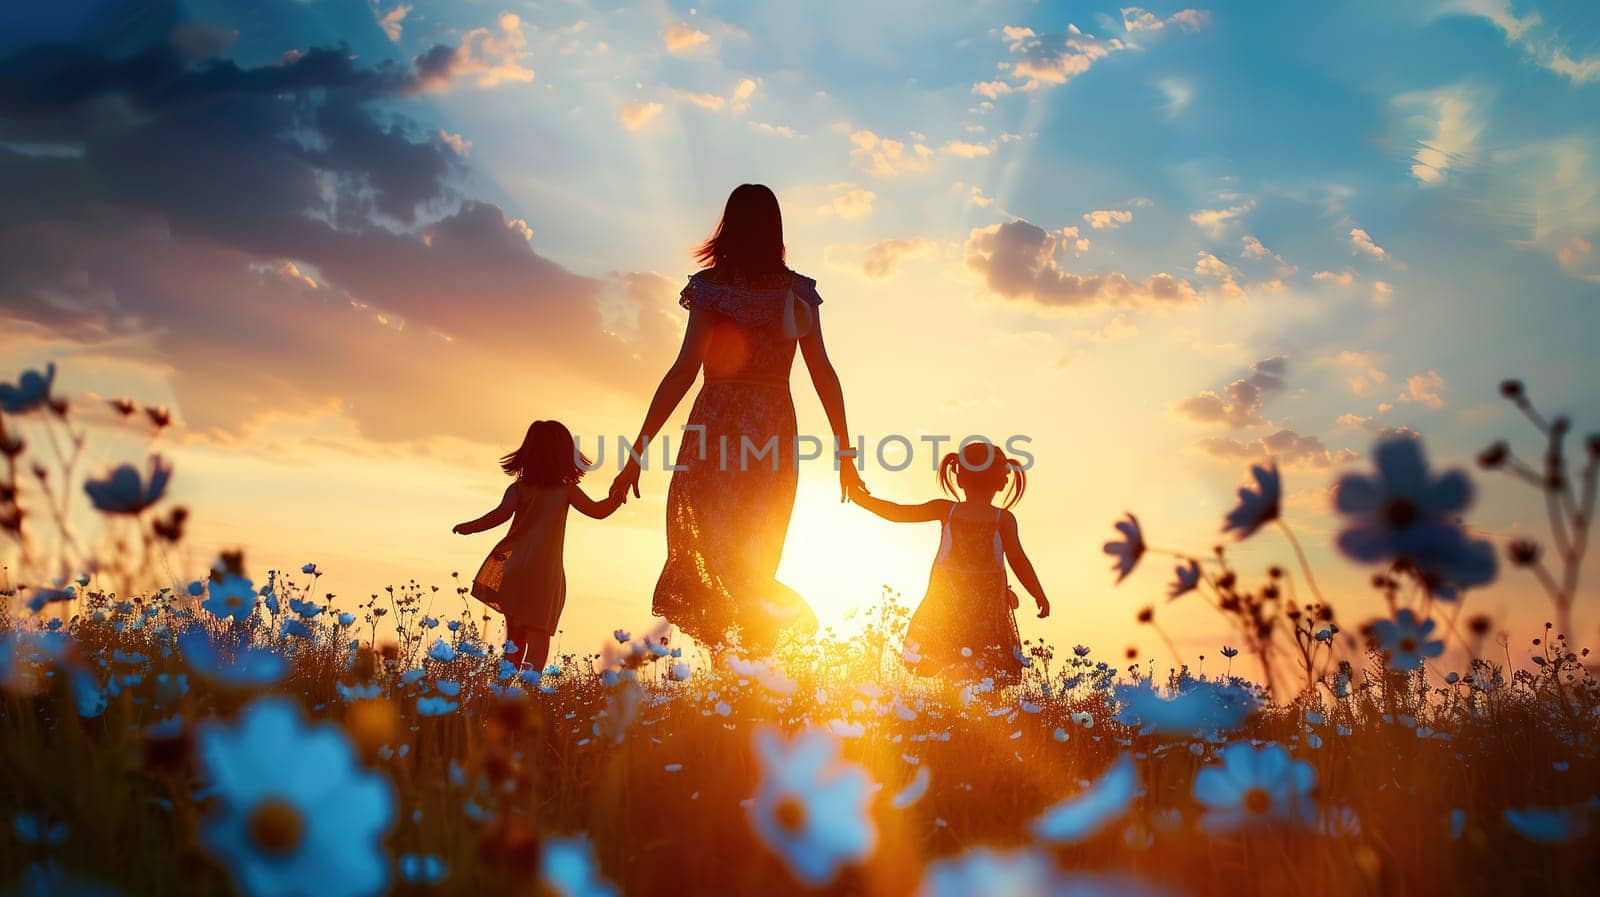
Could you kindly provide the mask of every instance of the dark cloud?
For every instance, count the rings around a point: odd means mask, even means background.
[[[1088,308],[1107,305],[1179,304],[1197,301],[1200,296],[1190,283],[1162,272],[1136,282],[1120,272],[1080,275],[1060,269],[1054,258],[1062,244],[1060,235],[1021,219],[971,231],[965,246],[967,267],[982,274],[989,290],[1005,298],[1030,302],[1044,308]]]
[[[1208,390],[1180,401],[1176,409],[1187,417],[1198,422],[1222,424],[1235,429],[1243,429],[1267,423],[1260,413],[1266,395],[1283,389],[1287,363],[1286,356],[1274,356],[1252,364],[1250,376],[1233,381],[1220,393]]]
[[[498,403],[516,408],[528,403],[528,383],[612,385],[642,379],[672,338],[660,311],[641,317],[634,339],[624,341],[604,325],[601,302],[671,309],[671,287],[648,276],[593,278],[577,275],[533,251],[528,226],[494,205],[458,195],[460,158],[401,112],[405,96],[446,85],[453,73],[485,80],[518,76],[519,22],[503,15],[496,30],[478,29],[449,57],[426,54],[414,63],[358,63],[346,48],[305,50],[259,68],[201,56],[226,44],[222,37],[164,24],[160,39],[129,49],[92,38],[23,48],[0,62],[0,317],[35,323],[89,345],[116,343],[171,369],[190,424],[235,429],[261,410],[339,404],[370,436],[395,439],[441,432],[471,437],[500,431],[485,415]]]

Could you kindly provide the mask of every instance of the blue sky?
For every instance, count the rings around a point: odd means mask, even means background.
[[[106,396],[135,390],[176,407],[194,504],[229,506],[197,527],[202,548],[249,542],[266,554],[336,556],[363,593],[400,545],[421,579],[471,565],[481,548],[437,536],[497,490],[489,459],[534,416],[561,416],[585,432],[630,432],[682,326],[674,295],[729,189],[743,180],[770,183],[784,203],[792,265],[816,277],[854,422],[863,432],[1030,432],[1042,448],[1024,527],[1049,549],[1043,577],[1086,607],[1077,622],[1119,639],[1140,596],[1160,593],[1160,578],[1113,593],[1098,549],[1113,516],[1130,506],[1202,551],[1246,466],[1274,454],[1291,474],[1291,503],[1329,563],[1326,481],[1364,462],[1375,434],[1401,427],[1425,432],[1435,458],[1459,464],[1518,425],[1494,391],[1502,376],[1526,378],[1543,405],[1599,422],[1600,247],[1600,12],[1586,2],[1475,0],[1321,4],[1229,3],[1138,8],[1084,3],[698,4],[213,0],[180,4],[69,3],[0,13],[0,178],[12,199],[0,202],[0,313],[9,323],[0,347],[17,365],[60,358],[68,386]],[[785,569],[803,587],[858,595],[884,581],[916,593],[928,535],[884,532],[826,503],[822,480],[805,481]],[[574,535],[574,581],[642,614],[660,545],[660,483],[606,531]],[[108,66],[133,57],[177,61],[153,75],[108,74],[77,93],[47,89],[62,45]],[[1504,483],[1484,481],[1479,524],[1499,537],[1530,532],[1538,518]],[[267,498],[289,492],[320,521],[354,514],[370,528],[302,523]],[[869,472],[889,495],[918,499],[931,478]],[[582,566],[620,546],[640,560],[617,580]],[[231,83],[229,71],[282,82],[270,91]],[[1511,590],[1489,599],[1508,614],[1529,602]],[[802,424],[821,417],[802,395]]]

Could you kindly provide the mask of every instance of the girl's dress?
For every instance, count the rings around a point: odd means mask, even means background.
[[[679,300],[684,308],[713,313],[714,322],[704,362],[704,381],[687,419],[688,429],[669,436],[680,444],[666,500],[667,557],[654,591],[653,610],[705,645],[724,643],[729,628],[738,625],[745,648],[769,647],[784,628],[815,629],[815,616],[799,594],[776,579],[797,488],[795,411],[788,385],[798,338],[804,335],[812,308],[821,303],[813,280],[785,269],[761,280],[727,279],[718,271],[692,275]]]
[[[926,594],[908,624],[904,657],[908,668],[921,675],[936,675],[956,668],[980,676],[991,676],[999,680],[1014,680],[1022,669],[1020,640],[1012,608],[1000,531],[1001,509],[996,509],[992,522],[956,517],[957,502],[942,525],[941,546],[932,567]]]
[[[564,531],[570,502],[566,486],[539,486],[519,480],[514,487],[517,493],[516,510],[508,533],[491,551],[473,581],[472,595],[507,618],[514,625],[527,627],[548,635],[555,634],[566,596],[563,555]]]

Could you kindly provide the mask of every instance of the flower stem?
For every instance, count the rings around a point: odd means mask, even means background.
[[[1294,552],[1309,587],[1319,603],[1326,606],[1327,602],[1317,584],[1312,572],[1306,555],[1298,539],[1284,520],[1280,517],[1275,521],[1286,537]]]

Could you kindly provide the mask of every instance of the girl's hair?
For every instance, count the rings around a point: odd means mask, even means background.
[[[780,206],[774,192],[762,184],[741,184],[730,194],[720,221],[710,237],[694,251],[694,256],[703,266],[713,266],[736,274],[755,275],[771,273],[783,268],[786,259]]]
[[[952,452],[944,456],[939,467],[940,486],[949,494],[956,497],[958,485],[964,492],[974,488],[991,489],[996,492],[1005,489],[1003,507],[1009,509],[1019,502],[1026,488],[1026,473],[1019,462],[1006,456],[997,446],[984,440],[968,443],[960,453]]]
[[[577,483],[592,464],[587,457],[579,453],[569,429],[556,420],[535,420],[528,428],[521,447],[500,459],[501,467],[507,474],[540,486],[572,485]]]

